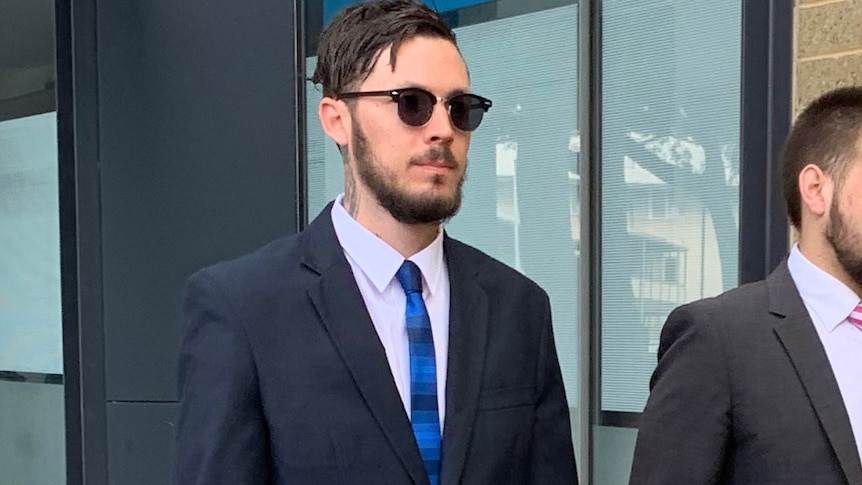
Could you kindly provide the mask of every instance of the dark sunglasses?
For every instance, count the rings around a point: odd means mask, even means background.
[[[492,105],[492,100],[473,94],[467,93],[457,94],[448,98],[441,98],[421,88],[406,88],[401,89],[382,91],[354,92],[342,93],[338,97],[344,99],[375,96],[389,96],[397,105],[398,114],[401,121],[410,126],[420,127],[426,124],[431,118],[434,107],[440,101],[444,102],[452,124],[460,130],[470,132],[478,128],[484,115]]]

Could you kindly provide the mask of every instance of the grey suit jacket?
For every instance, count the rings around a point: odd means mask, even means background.
[[[186,308],[187,326],[179,362],[181,391],[176,475],[180,484],[376,484],[428,484],[427,474],[386,357],[348,263],[337,240],[327,208],[302,234],[279,240],[250,255],[203,270],[190,279]],[[451,286],[450,323],[445,422],[442,441],[441,484],[577,484],[568,406],[555,350],[548,297],[533,281],[476,250],[447,237],[443,242]]]
[[[784,261],[765,281],[742,286],[723,295],[679,307],[669,316],[661,336],[658,366],[651,381],[651,394],[641,419],[630,483],[635,485],[658,484],[678,485],[685,484],[862,484],[862,468],[846,410],[824,349]],[[859,407],[862,403],[845,403]]]

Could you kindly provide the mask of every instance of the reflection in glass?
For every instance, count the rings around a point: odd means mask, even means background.
[[[57,117],[55,111],[54,2],[47,0],[30,0],[14,2],[0,2],[0,438],[0,484],[53,484],[65,482],[65,446],[60,279],[57,130]]]
[[[65,465],[64,416],[64,390],[62,385],[52,384],[38,384],[30,382],[13,382],[0,380],[0,435],[0,484],[43,484],[50,485],[66,483]]]
[[[28,0],[13,2],[0,2],[0,122],[49,112],[55,110],[55,95],[54,91],[55,77],[54,42],[54,2],[47,0]]]
[[[59,226],[56,127],[56,113],[47,113],[39,115],[0,122],[0,370],[8,370],[54,374],[62,374],[62,335],[60,291]]]

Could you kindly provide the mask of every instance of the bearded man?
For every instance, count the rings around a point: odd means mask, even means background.
[[[275,242],[247,256],[202,270],[190,279],[186,306],[187,326],[179,364],[181,393],[178,438],[177,476],[180,484],[492,484],[577,484],[568,405],[555,348],[548,296],[536,283],[477,250],[448,237],[441,224],[459,211],[471,132],[477,129],[492,101],[471,92],[468,71],[449,27],[436,12],[416,0],[377,0],[348,7],[333,20],[321,37],[314,81],[324,88],[318,114],[324,131],[338,146],[344,161],[345,189],[302,233]]]

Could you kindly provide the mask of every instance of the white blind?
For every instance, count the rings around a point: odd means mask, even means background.
[[[602,16],[602,127],[603,133],[601,193],[602,205],[601,277],[602,281],[602,410],[641,412],[647,399],[649,379],[655,367],[659,333],[671,309],[686,302],[716,294],[737,285],[738,237],[738,166],[741,42],[741,1],[675,0],[604,0]]]

